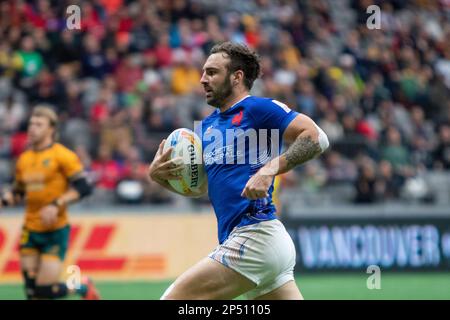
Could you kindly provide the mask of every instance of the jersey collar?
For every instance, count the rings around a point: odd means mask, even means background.
[[[216,112],[220,115],[225,115],[231,111],[233,109],[240,103],[244,100],[251,96],[252,95],[247,95],[241,99],[231,106],[230,108],[223,112],[220,112],[220,108],[219,110],[218,108]]]
[[[56,143],[54,142],[50,143],[50,144],[39,149],[35,149],[33,148],[31,149],[35,152],[41,152],[45,150],[49,149]]]

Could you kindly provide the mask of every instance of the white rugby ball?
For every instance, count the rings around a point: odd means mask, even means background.
[[[202,158],[202,144],[200,138],[192,130],[185,128],[180,128],[171,133],[166,140],[163,150],[165,151],[170,147],[174,148],[169,159],[181,158],[179,162],[183,164],[183,168],[180,180],[168,180],[171,186],[177,191],[182,194],[186,194],[191,192],[198,193],[206,180],[207,180]]]

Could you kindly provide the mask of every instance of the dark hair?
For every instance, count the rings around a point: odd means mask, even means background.
[[[250,50],[246,45],[229,42],[224,42],[214,46],[209,53],[212,54],[222,52],[226,53],[230,59],[230,62],[227,67],[229,72],[234,72],[238,70],[242,70],[244,74],[244,84],[250,91],[256,78],[258,78],[260,74],[260,65],[259,56],[255,52]]]

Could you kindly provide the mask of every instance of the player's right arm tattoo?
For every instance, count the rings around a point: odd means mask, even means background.
[[[300,134],[293,143],[289,147],[284,154],[287,161],[287,170],[290,170],[295,167],[313,158],[317,155],[321,153],[321,149],[320,145],[318,141],[314,141],[309,135],[304,136]]]

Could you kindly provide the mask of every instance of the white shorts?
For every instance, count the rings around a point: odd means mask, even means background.
[[[293,271],[296,259],[296,253],[294,243],[281,222],[275,219],[241,227],[235,227],[227,239],[212,252],[209,257],[230,268],[241,274],[256,284],[256,288],[250,291],[245,294],[248,299],[252,299],[270,292],[277,288],[294,279]]]

